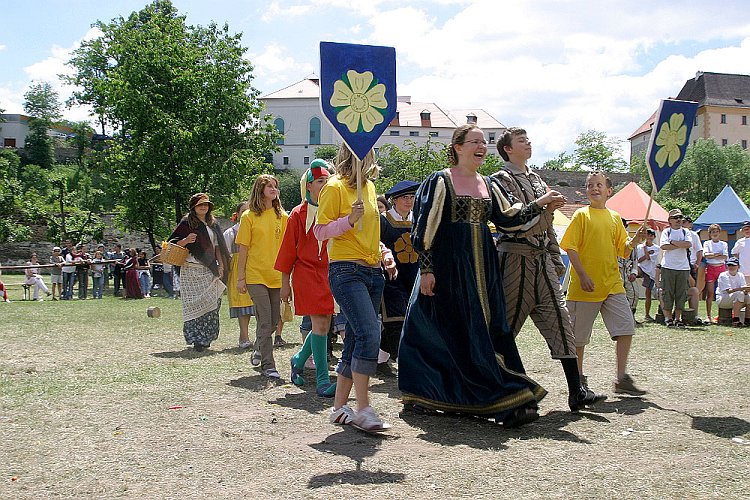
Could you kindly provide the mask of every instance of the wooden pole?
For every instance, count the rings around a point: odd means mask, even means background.
[[[353,155],[355,159],[354,164],[357,168],[357,201],[362,202],[362,166],[364,165],[364,161],[357,158],[357,155]],[[362,229],[362,218],[359,219],[358,230],[361,231]]]

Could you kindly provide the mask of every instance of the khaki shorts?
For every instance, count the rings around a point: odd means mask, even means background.
[[[635,332],[634,318],[629,303],[625,294],[621,293],[608,296],[604,301],[598,302],[567,301],[567,305],[574,331],[576,347],[586,346],[590,341],[594,322],[599,312],[613,341],[617,336],[632,336]]]

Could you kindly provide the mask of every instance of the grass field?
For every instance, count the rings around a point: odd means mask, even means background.
[[[180,301],[155,298],[131,302],[107,297],[99,301],[1,303],[0,367],[0,498],[74,497],[79,498],[425,498],[429,497],[532,498],[750,498],[750,390],[749,331],[715,326],[672,331],[654,324],[639,327],[629,367],[637,383],[650,392],[644,398],[616,397],[611,393],[614,348],[599,322],[585,361],[591,387],[611,397],[592,411],[574,415],[567,411],[565,383],[559,363],[551,360],[541,336],[528,324],[518,340],[527,371],[551,392],[541,404],[541,420],[515,431],[479,419],[401,415],[396,377],[375,378],[372,382],[373,405],[394,428],[386,435],[372,436],[326,423],[330,401],[317,398],[311,385],[301,388],[264,379],[249,365],[249,352],[237,349],[238,327],[222,306],[222,334],[207,353],[196,354],[183,346]],[[276,350],[277,367],[287,381],[289,374],[288,358],[299,348],[297,343]],[[285,339],[299,342],[298,323],[285,325]],[[161,318],[147,318],[147,306],[160,306]]]

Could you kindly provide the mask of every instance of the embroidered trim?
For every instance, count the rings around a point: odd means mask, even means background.
[[[431,248],[441,220],[443,212],[446,193],[445,184],[446,184],[443,176],[438,176],[432,205],[428,214],[424,237],[424,246],[425,250],[432,249]]]
[[[433,273],[433,269],[432,252],[431,250],[426,250],[419,253],[419,261],[418,259],[419,264],[420,274]]]

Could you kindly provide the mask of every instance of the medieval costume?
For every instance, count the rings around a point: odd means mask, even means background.
[[[412,217],[411,211],[404,217],[396,211],[395,206],[380,215],[381,242],[390,249],[394,257],[398,273],[394,280],[386,280],[381,307],[381,316],[383,324],[383,331],[381,335],[381,349],[390,354],[391,358],[396,358],[398,354],[398,349],[403,323],[412,289],[418,273],[418,256],[411,243]],[[414,194],[420,184],[413,181],[401,181],[386,193],[387,198],[394,200],[400,197]]]
[[[404,324],[399,354],[399,384],[404,403],[427,409],[487,416],[502,422],[518,409],[535,406],[546,394],[545,390],[526,375],[512,332],[508,326],[498,258],[487,221],[491,220],[500,231],[513,232],[537,220],[541,210],[535,203],[514,205],[496,180],[485,178],[490,199],[457,195],[447,170],[430,174],[418,190],[413,211],[414,225],[411,235],[413,248],[419,253],[420,273],[433,273],[435,278],[434,296],[421,295],[418,285],[414,286]]]

